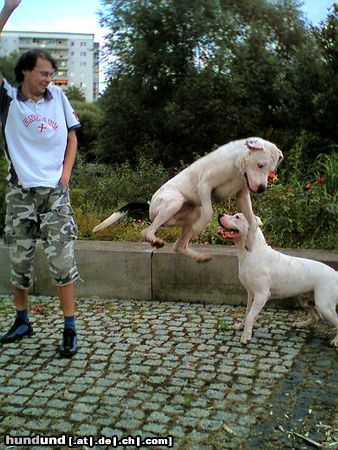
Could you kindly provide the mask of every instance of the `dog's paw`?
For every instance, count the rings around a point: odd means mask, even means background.
[[[212,255],[210,254],[200,254],[198,255],[200,256],[196,257],[196,261],[200,263],[203,262],[207,262],[211,260],[212,259]]]
[[[247,345],[250,340],[251,340],[252,334],[247,333],[243,333],[240,341],[241,343],[242,344]]]
[[[243,322],[240,322],[236,323],[232,325],[232,329],[238,331],[238,330],[242,330],[244,328],[244,324]]]
[[[310,320],[303,321],[299,321],[295,322],[291,325],[293,328],[297,328],[301,329],[309,327],[313,322],[313,321],[309,319]]]
[[[160,239],[156,238],[157,239],[154,239],[150,242],[152,247],[158,248],[162,248],[164,245],[164,241]]]
[[[245,246],[246,250],[250,252],[252,251],[254,245],[256,233],[256,227],[253,231],[249,231],[246,241]]]

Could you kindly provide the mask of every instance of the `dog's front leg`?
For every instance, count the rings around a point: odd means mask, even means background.
[[[241,322],[234,324],[232,328],[235,330],[242,330],[244,327],[246,318],[250,311],[252,306],[254,296],[252,292],[248,290],[247,293],[247,304],[245,314]]]
[[[245,324],[243,333],[241,339],[241,344],[247,344],[251,340],[252,334],[252,330],[255,322],[260,312],[263,308],[267,301],[270,295],[269,289],[255,294],[253,303],[251,308],[245,320]]]
[[[238,206],[240,210],[245,216],[248,222],[249,226],[249,230],[246,245],[247,250],[251,251],[252,250],[255,238],[255,234],[258,226],[256,218],[254,215],[252,208],[251,200],[249,192],[247,188],[243,188],[242,190],[237,193],[236,198]]]

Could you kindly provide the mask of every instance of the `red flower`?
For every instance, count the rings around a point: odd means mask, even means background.
[[[326,180],[324,177],[320,176],[319,178],[318,176],[317,183],[319,184],[323,184],[327,181]]]
[[[305,184],[303,188],[305,189],[303,190],[311,190],[312,186],[312,184],[308,182],[308,183]]]
[[[268,180],[272,182],[274,182],[278,179],[277,174],[275,171],[270,171],[268,174]]]

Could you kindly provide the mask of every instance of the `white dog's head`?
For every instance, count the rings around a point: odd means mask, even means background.
[[[282,152],[278,149],[276,145],[263,139],[254,137],[255,138],[250,138],[245,141],[245,145],[248,150],[247,154],[238,158],[236,162],[236,167],[245,179],[249,190],[255,193],[263,193],[267,188],[268,180],[268,176],[270,172],[275,170],[282,160],[283,156]]]
[[[243,213],[237,213],[231,216],[226,214],[220,214],[218,217],[218,221],[221,227],[218,232],[221,237],[226,238],[233,240],[236,245],[245,245],[247,238],[249,227],[248,222]],[[262,227],[262,222],[260,218],[256,216],[257,225]]]

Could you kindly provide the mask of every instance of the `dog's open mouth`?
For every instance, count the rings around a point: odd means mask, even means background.
[[[238,229],[234,228],[226,228],[222,225],[218,230],[218,235],[223,238],[234,239],[238,237],[240,233]]]

